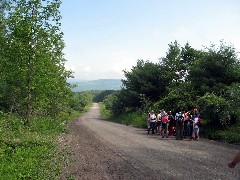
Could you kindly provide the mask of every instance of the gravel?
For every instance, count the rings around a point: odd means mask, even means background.
[[[90,111],[86,113],[82,116],[70,122],[68,126],[69,133],[61,137],[60,141],[61,147],[68,147],[72,150],[67,158],[69,161],[68,165],[64,168],[60,179],[77,179],[81,180],[88,179],[102,180],[127,179],[139,180],[152,179],[186,179],[223,180],[234,180],[240,179],[240,164],[233,169],[228,168],[227,164],[233,157],[238,150],[240,146],[222,143],[201,139],[198,141],[192,141],[188,139],[180,140],[176,140],[172,137],[164,138],[158,135],[147,134],[146,129],[139,128],[113,123],[100,118],[100,114],[98,104],[94,103]]]

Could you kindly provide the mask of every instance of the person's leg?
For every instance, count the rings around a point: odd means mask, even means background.
[[[180,128],[178,122],[176,125],[176,140],[179,140],[180,138]]]
[[[151,127],[150,129],[150,125],[149,124],[147,131],[148,131],[148,135],[149,134]]]
[[[172,136],[173,134],[173,127],[170,123],[169,125],[169,136]]]
[[[162,133],[162,138],[164,138],[165,132],[165,130],[163,126],[162,128],[162,132],[161,135]]]
[[[183,136],[186,137],[187,135],[187,124],[185,120],[183,124],[184,125],[183,128]]]
[[[152,124],[152,134],[155,134],[155,131],[154,133],[156,124],[154,121]]]
[[[166,123],[162,123],[162,137],[163,139],[166,133]]]
[[[197,138],[196,136],[196,140],[199,140],[199,129],[198,127],[196,134]]]
[[[183,131],[184,127],[185,126],[181,125],[180,130],[180,140],[183,140]]]
[[[196,139],[197,133],[197,129],[195,128],[193,128],[192,139]]]
[[[149,134],[152,127],[152,122],[149,122],[148,133]]]
[[[162,122],[160,122],[160,136],[162,132]]]
[[[169,131],[168,130],[168,126],[169,128],[168,123],[166,123],[166,138],[168,138]]]
[[[190,123],[190,135],[192,139],[193,128],[192,123]]]
[[[157,133],[159,136],[160,132],[160,122],[157,122]]]

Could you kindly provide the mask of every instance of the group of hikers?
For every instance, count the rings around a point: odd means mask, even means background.
[[[157,115],[155,114],[153,110],[150,112],[148,112],[148,116],[147,120],[148,130],[147,128],[148,134],[152,131],[152,134],[157,134],[162,135],[162,138],[167,138],[170,136],[176,136],[176,140],[181,140],[185,137],[190,137],[190,138],[195,140],[199,140],[199,128],[202,124],[202,119],[201,121],[199,110],[196,108],[191,111],[183,111],[177,112],[174,116],[171,111],[167,112],[163,109],[159,111]]]

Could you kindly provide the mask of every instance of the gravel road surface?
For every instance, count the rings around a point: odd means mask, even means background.
[[[163,138],[158,135],[148,135],[146,129],[137,128],[110,122],[100,118],[100,114],[98,104],[94,104],[89,112],[69,123],[69,134],[63,136],[60,140],[61,146],[67,146],[71,148],[71,153],[67,159],[71,160],[61,176],[61,179],[77,179],[81,180],[88,179],[100,180],[131,179],[146,180],[179,179],[194,180],[199,179],[208,180],[240,180],[240,164],[233,169],[228,168],[227,164],[233,157],[238,150],[240,150],[239,146],[201,139],[198,141],[191,141],[188,139],[178,141],[173,138]]]

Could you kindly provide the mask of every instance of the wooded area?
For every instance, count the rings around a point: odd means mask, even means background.
[[[153,63],[147,60],[138,60],[136,65],[132,67],[131,71],[124,71],[125,77],[123,81],[123,89],[107,97],[104,102],[107,109],[111,111],[112,116],[115,117],[125,114],[144,112],[145,116],[148,111],[152,109],[156,111],[163,109],[167,111],[178,112],[181,110],[191,110],[197,107],[200,111],[202,117],[204,121],[204,130],[211,129],[203,133],[209,138],[226,140],[229,142],[240,142],[239,130],[240,116],[240,62],[236,51],[233,45],[224,43],[222,40],[219,46],[213,45],[200,50],[195,49],[188,44],[182,46],[176,41],[169,44],[169,48],[166,56],[159,59],[159,63]],[[221,130],[218,132],[215,130]],[[145,117],[141,115],[140,117]]]
[[[204,133],[208,138],[219,139],[234,143],[240,143],[240,60],[234,46],[221,42],[219,46],[213,45],[211,47],[200,50],[195,49],[188,43],[182,46],[176,41],[171,43],[165,57],[160,58],[158,63],[153,63],[148,60],[138,60],[136,65],[132,67],[131,71],[124,71],[123,88],[118,91],[90,92],[72,93],[71,86],[66,80],[72,76],[72,72],[65,68],[63,32],[61,30],[61,15],[59,11],[61,0],[51,0],[47,1],[35,0],[0,0],[0,135],[0,176],[4,179],[53,179],[58,176],[59,170],[62,163],[56,156],[61,152],[56,152],[57,136],[65,132],[67,122],[86,110],[93,100],[99,102],[104,101],[105,108],[110,111],[112,117],[123,118],[126,124],[130,124],[138,118],[145,123],[147,110],[153,110],[165,109],[175,112],[181,109],[191,109],[198,107],[204,121]],[[126,121],[123,115],[129,115]],[[58,162],[51,162],[52,158]]]
[[[88,93],[78,93],[74,94],[71,90],[71,87],[66,80],[73,75],[71,71],[66,70],[63,49],[65,45],[63,39],[63,33],[61,30],[61,16],[59,10],[61,4],[61,0],[52,0],[48,1],[36,0],[1,0],[0,3],[0,157],[0,175],[1,179],[55,179],[59,176],[60,169],[64,163],[64,159],[58,159],[59,154],[67,152],[59,152],[56,148],[59,136],[66,131],[66,124],[85,110],[92,101],[92,95]]]
[[[18,0],[20,1],[10,1],[4,0],[1,4],[1,25],[0,32],[1,52],[0,75],[1,79],[0,92],[0,108],[5,112],[11,112],[23,117],[27,120],[34,115],[56,115],[64,109],[71,91],[66,82],[66,79],[71,76],[71,72],[66,70],[64,66],[65,61],[63,51],[64,45],[63,38],[63,34],[60,29],[60,22],[61,16],[58,9],[61,3],[60,1],[42,2],[38,0],[30,1]]]

